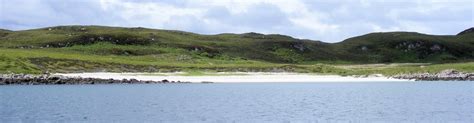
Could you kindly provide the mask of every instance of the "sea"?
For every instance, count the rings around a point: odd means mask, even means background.
[[[121,84],[99,85],[12,85],[0,86],[0,123],[30,122],[124,122],[180,122],[210,122],[214,123],[237,122],[251,123],[256,122],[349,122],[392,122],[443,123],[447,122],[462,123],[474,122],[474,82],[430,82],[419,81],[415,82],[354,82],[320,83],[223,83],[201,84]]]

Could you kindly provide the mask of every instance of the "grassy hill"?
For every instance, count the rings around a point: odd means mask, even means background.
[[[474,34],[467,30],[458,35],[444,36],[439,36],[408,32],[373,33],[348,39],[338,43],[325,43],[320,41],[304,40],[276,34],[267,35],[256,33],[205,35],[171,30],[161,30],[142,28],[130,28],[95,26],[58,26],[45,28],[19,31],[0,30],[0,72],[6,73],[11,72],[19,73],[62,72],[96,72],[100,71],[119,72],[157,72],[206,70],[219,71],[285,71],[348,74],[356,74],[358,70],[335,66],[342,64],[393,63],[417,62],[422,63],[454,63],[461,64],[463,70],[474,70],[471,66],[474,58]]]
[[[429,35],[411,32],[390,32],[388,33],[373,33],[357,37],[351,38],[339,43],[340,48],[347,52],[343,54],[350,54],[351,58],[355,58],[359,60],[368,60],[365,62],[380,62],[384,63],[397,62],[424,62],[437,63],[471,61],[474,57],[474,38],[466,36],[439,36]]]

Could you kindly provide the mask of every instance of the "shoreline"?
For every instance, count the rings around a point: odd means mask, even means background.
[[[82,73],[61,73],[36,75],[28,74],[0,74],[0,85],[42,85],[65,84],[146,84],[173,83],[319,83],[323,82],[332,83],[371,82],[403,82],[426,81],[474,81],[474,73],[464,73],[452,69],[448,69],[437,73],[425,73],[401,74],[387,77],[380,74],[343,76],[339,75],[332,75],[309,73],[296,73],[284,72],[280,73],[276,72],[226,72],[190,73],[185,72],[163,73],[114,73],[104,72]]]
[[[474,81],[474,73],[468,73],[462,72],[452,69],[448,69],[435,73],[421,73],[407,74],[403,74],[392,76],[393,78],[402,79],[407,79],[421,81]]]
[[[108,79],[134,79],[144,81],[156,81],[167,80],[184,82],[197,83],[207,83],[205,82],[214,83],[264,83],[299,82],[311,83],[316,82],[411,82],[415,80],[403,79],[398,79],[384,76],[376,74],[365,77],[350,76],[330,75],[307,74],[301,73],[279,73],[257,72],[232,72],[210,73],[206,75],[191,76],[187,75],[183,75],[182,72],[172,73],[112,73],[101,72],[97,73],[58,73],[53,75],[69,77],[74,77]]]
[[[0,85],[60,85],[64,84],[69,85],[74,85],[97,84],[147,84],[170,83],[184,83],[186,82],[162,80],[160,81],[152,81],[148,80],[148,81],[133,79],[113,79],[111,78],[105,79],[89,77],[73,77],[57,75],[44,74],[40,75],[22,74],[0,74]]]

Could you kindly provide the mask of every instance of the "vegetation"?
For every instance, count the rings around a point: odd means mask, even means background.
[[[58,26],[54,27],[19,31],[0,30],[0,73],[31,73],[54,72],[161,72],[188,71],[192,74],[199,74],[203,71],[219,72],[228,71],[249,71],[322,73],[348,75],[358,75],[380,73],[391,75],[400,73],[419,72],[433,72],[450,68],[465,71],[474,71],[474,33],[469,29],[455,36],[439,36],[408,32],[373,33],[348,39],[338,43],[326,43],[319,41],[296,39],[288,36],[271,34],[267,35],[256,33],[234,34],[202,35],[187,32],[167,30],[160,30],[141,28],[129,28],[94,26]],[[355,64],[381,64],[381,65],[359,67]],[[431,63],[429,64],[389,64],[391,63]]]

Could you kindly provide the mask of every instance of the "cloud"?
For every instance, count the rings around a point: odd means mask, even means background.
[[[228,24],[236,26],[253,27],[262,28],[271,28],[279,26],[286,25],[290,23],[287,16],[280,9],[275,6],[270,4],[261,3],[250,6],[245,12],[232,13],[227,9],[222,7],[218,7],[208,10],[207,14],[208,19],[219,20],[219,22]]]
[[[17,30],[59,25],[105,25],[109,26],[142,27],[181,30],[205,34],[254,32],[269,33],[276,33],[294,36],[294,37],[334,42],[340,41],[347,38],[376,31],[414,31],[433,34],[455,34],[474,25],[474,2],[470,0],[459,0],[455,1],[443,0],[334,0],[330,1],[324,0],[202,0],[78,0],[0,0],[0,28],[4,28]]]

